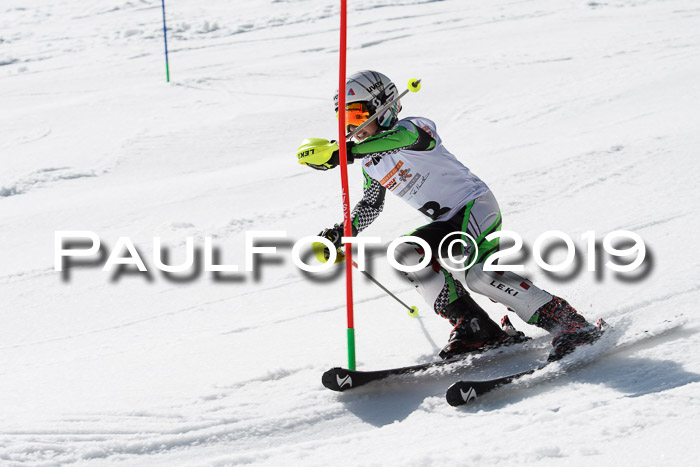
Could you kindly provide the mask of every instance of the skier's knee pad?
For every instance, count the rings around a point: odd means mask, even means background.
[[[552,299],[552,295],[540,289],[513,272],[507,271],[501,272],[485,271],[483,262],[475,265],[468,271],[466,279],[467,284],[470,289],[504,305],[515,312],[520,318],[527,322],[540,307]]]
[[[468,287],[473,291],[490,297],[488,277],[483,269],[485,263],[477,263],[466,272],[466,282]]]

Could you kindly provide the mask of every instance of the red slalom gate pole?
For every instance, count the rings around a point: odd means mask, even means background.
[[[344,220],[344,237],[352,237],[352,231],[347,161],[345,117],[346,83],[346,57],[347,35],[347,0],[340,0],[340,31],[338,105],[338,132],[340,166]],[[348,369],[355,370],[356,364],[355,355],[354,315],[353,308],[352,273],[352,253],[351,248],[346,248],[346,289],[347,313]]]

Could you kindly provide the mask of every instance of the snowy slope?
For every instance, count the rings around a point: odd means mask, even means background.
[[[338,222],[342,218],[338,172],[317,173],[295,163],[294,151],[304,137],[335,137],[336,125],[331,102],[337,83],[338,1],[183,1],[167,4],[172,83],[165,83],[160,2],[154,0],[86,2],[4,1],[0,18],[0,465],[324,465],[332,462],[359,465],[590,465],[656,465],[685,462],[700,455],[694,435],[700,428],[700,340],[697,311],[700,259],[696,247],[700,131],[700,8],[694,0],[556,1],[361,0],[349,2],[348,71],[378,68],[403,88],[410,77],[423,78],[423,90],[403,100],[404,115],[423,115],[436,121],[446,146],[491,186],[501,204],[505,229],[517,231],[529,247],[542,232],[557,229],[569,234],[585,256],[584,232],[595,230],[597,239],[619,228],[638,233],[649,251],[642,272],[621,277],[599,265],[595,274],[582,266],[565,276],[546,274],[525,254],[527,275],[544,288],[564,296],[589,318],[605,317],[616,329],[605,345],[628,344],[552,381],[538,375],[459,410],[446,405],[442,394],[457,374],[430,374],[405,383],[384,383],[341,395],[323,389],[319,377],[325,369],[346,364],[344,283],[340,278],[320,280],[301,274],[289,259],[290,242]],[[431,360],[446,341],[450,329],[380,257],[372,271],[405,301],[422,308],[415,320],[361,276],[355,282],[358,369],[371,369]],[[258,274],[244,272],[217,277],[198,269],[183,277],[166,276],[154,268],[152,237],[161,237],[174,265],[184,259],[185,237],[192,236],[199,249],[212,236],[224,262],[243,266],[246,231],[287,230],[277,257],[262,264]],[[108,255],[121,236],[133,239],[151,274],[103,272],[99,264],[54,271],[54,231],[91,230],[98,234]],[[541,361],[547,353],[547,336],[510,315],[516,325],[537,339],[516,356],[509,353],[478,358],[464,375],[490,377]],[[390,240],[424,223],[423,216],[390,197],[382,215],[365,233]],[[351,202],[361,195],[361,174],[351,165]],[[495,319],[506,313],[504,307],[476,297]]]

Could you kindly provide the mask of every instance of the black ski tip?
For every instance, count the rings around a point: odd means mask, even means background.
[[[354,387],[350,370],[344,369],[339,367],[335,367],[323,373],[321,380],[323,386],[331,390],[341,392]]]
[[[445,397],[449,405],[456,407],[468,404],[476,400],[479,394],[474,386],[468,382],[461,382],[461,381],[453,384],[447,389]]]

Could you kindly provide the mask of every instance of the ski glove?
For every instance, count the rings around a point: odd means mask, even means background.
[[[336,261],[337,262],[341,261],[344,257],[341,239],[344,233],[344,228],[342,224],[335,224],[334,227],[322,230],[318,235],[331,241],[335,247],[338,254]],[[315,253],[320,262],[326,262],[330,257],[330,251],[324,244],[317,242],[312,245],[312,248],[316,247]]]
[[[319,138],[308,138],[303,141],[301,146],[297,149],[297,157],[299,163],[310,167],[317,170],[328,170],[339,166],[339,148],[336,141],[329,141]],[[355,161],[351,152],[351,148],[354,143],[346,142],[347,154],[347,163],[351,164]]]
[[[344,229],[343,225],[339,224],[335,224],[334,227],[325,229],[318,234],[318,236],[325,238],[331,241],[336,248],[341,248],[342,246],[341,238],[343,237],[344,233]]]

